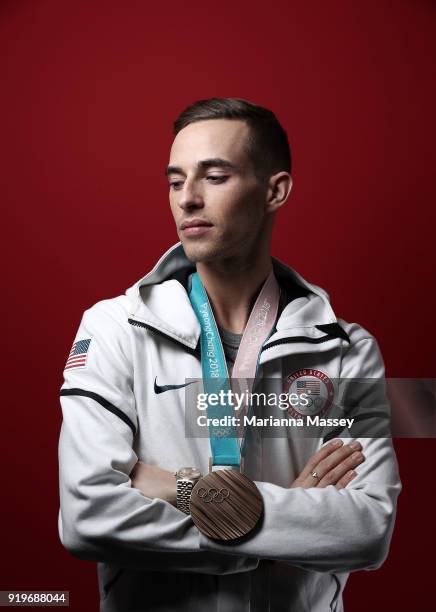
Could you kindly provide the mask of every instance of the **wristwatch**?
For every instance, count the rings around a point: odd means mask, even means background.
[[[201,472],[197,468],[191,467],[183,467],[174,473],[177,480],[177,488],[176,507],[184,513],[189,514],[190,512],[190,501],[192,490],[194,486],[202,476]]]

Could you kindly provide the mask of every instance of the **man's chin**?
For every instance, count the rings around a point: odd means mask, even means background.
[[[200,263],[204,263],[215,260],[219,254],[220,250],[215,248],[211,245],[203,244],[193,244],[186,241],[182,241],[182,245],[187,258],[190,262],[195,264]]]

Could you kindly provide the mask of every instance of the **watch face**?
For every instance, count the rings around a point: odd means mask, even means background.
[[[178,470],[177,475],[178,478],[189,479],[195,479],[200,478],[201,474],[199,470],[197,468],[191,467],[183,467]]]

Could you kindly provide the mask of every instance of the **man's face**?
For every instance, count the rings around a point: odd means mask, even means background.
[[[246,143],[250,127],[242,120],[212,119],[195,122],[185,127],[176,135],[171,149],[168,171],[170,205],[176,224],[178,234],[188,259],[194,262],[205,262],[248,254],[262,230],[266,215],[265,210],[267,187],[255,174],[253,164],[246,151]]]

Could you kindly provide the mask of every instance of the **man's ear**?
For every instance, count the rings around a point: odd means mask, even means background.
[[[269,177],[266,206],[266,212],[274,212],[285,203],[291,191],[293,183],[291,175],[287,172],[283,171]]]

